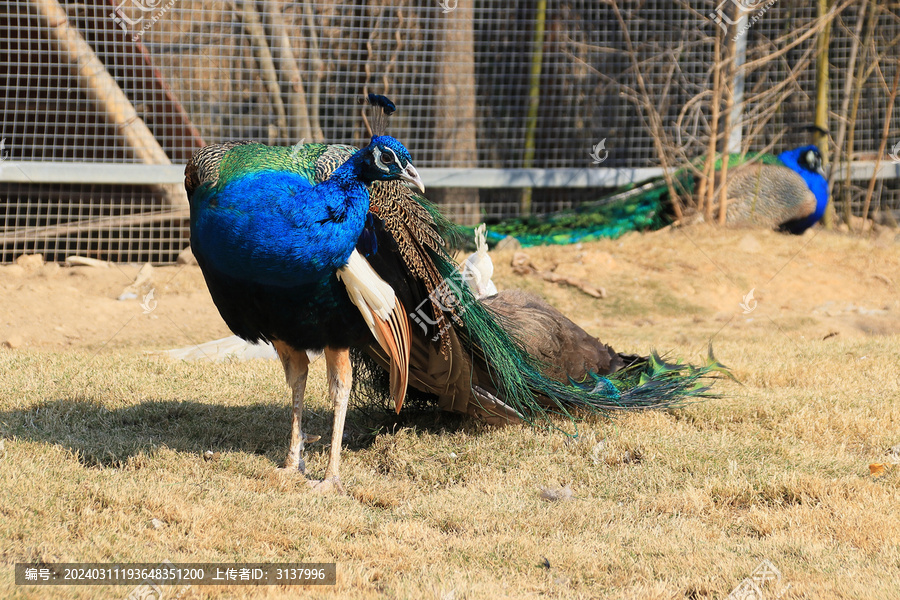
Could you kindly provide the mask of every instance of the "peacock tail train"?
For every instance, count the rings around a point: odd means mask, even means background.
[[[713,397],[703,380],[716,373],[729,374],[727,368],[714,358],[711,347],[706,363],[701,367],[666,363],[655,353],[609,375],[588,374],[584,381],[559,381],[546,376],[542,372],[547,366],[528,353],[490,309],[474,298],[457,264],[440,256],[434,256],[435,262],[456,295],[458,305],[454,327],[473,359],[486,366],[491,381],[505,402],[530,424],[541,424],[557,428],[550,416],[559,415],[574,419],[578,411],[606,413],[617,410],[661,408],[674,406],[693,399]]]
[[[603,377],[590,371],[581,381],[555,379],[545,374],[548,367],[530,353],[511,332],[513,324],[475,298],[469,285],[466,271],[451,257],[452,242],[464,238],[464,229],[449,222],[432,203],[422,196],[402,187],[406,202],[413,201],[425,209],[426,220],[415,224],[415,230],[431,229],[449,244],[427,249],[428,258],[436,267],[442,278],[439,286],[428,285],[429,298],[440,299],[432,304],[441,310],[433,315],[435,338],[450,329],[464,347],[465,352],[477,369],[485,374],[492,390],[478,390],[507,405],[523,422],[559,429],[553,415],[563,416],[574,421],[580,412],[609,414],[613,411],[670,407],[694,400],[714,397],[706,381],[716,374],[731,375],[725,366],[715,359],[711,346],[705,364],[699,367],[678,363],[667,363],[654,352],[646,358],[634,357],[629,365]],[[359,388],[367,387],[366,397],[388,397],[387,379],[364,365],[354,371],[359,373]],[[358,362],[366,362],[358,352],[355,357]]]
[[[609,195],[592,202],[583,203],[575,208],[543,215],[536,215],[505,220],[499,223],[488,225],[487,238],[489,242],[496,243],[508,236],[515,237],[523,247],[543,245],[562,245],[617,238],[632,231],[656,230],[668,223],[667,211],[669,191],[664,178],[655,178],[647,182],[624,186]],[[694,178],[682,173],[673,180],[679,197],[693,194]]]

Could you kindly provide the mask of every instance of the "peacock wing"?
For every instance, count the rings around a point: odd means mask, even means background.
[[[208,145],[196,151],[188,162],[185,169],[185,188],[190,199],[198,187],[205,183],[215,186],[218,181],[220,163],[227,152],[238,146],[256,144],[251,141],[230,141],[225,143]]]
[[[620,354],[588,333],[538,296],[519,290],[505,290],[493,296],[483,299],[482,303],[494,313],[504,327],[522,346],[528,354],[536,358],[543,367],[541,372],[547,377],[564,383],[571,379],[582,381],[591,373],[606,375],[614,372],[625,366],[633,358]]]
[[[434,256],[449,258],[444,237],[452,228],[427,201],[424,197],[415,193],[403,183],[398,181],[374,182],[370,191],[370,213],[379,219],[384,231],[390,237],[393,247],[402,259],[402,266],[395,264],[424,285],[422,297],[410,298],[417,301],[408,307],[415,310],[421,300],[428,299],[431,315],[435,320],[453,313],[452,302],[445,302],[446,284],[434,261]],[[351,146],[339,145],[329,145],[315,162],[315,181],[323,181],[358,149]],[[446,330],[442,329],[439,333],[441,353],[448,358],[452,342]],[[376,268],[381,275],[385,276],[385,270]]]
[[[733,174],[729,173],[727,219],[729,223],[754,225],[774,228],[786,222],[807,217],[816,211],[816,197],[801,176],[788,167],[775,164],[751,163],[738,168]]]
[[[380,347],[390,359],[390,389],[398,414],[402,406],[408,383],[410,352],[410,333],[408,319],[402,301],[398,299],[391,285],[379,276],[369,263],[358,251],[353,250],[346,266],[339,269],[336,274],[346,287],[350,300],[356,306]]]

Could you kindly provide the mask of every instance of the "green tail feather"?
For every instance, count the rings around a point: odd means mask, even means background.
[[[500,223],[488,225],[487,238],[489,243],[495,243],[508,236],[514,237],[524,246],[569,244],[618,237],[632,231],[655,230],[665,225],[669,191],[664,179],[660,177],[640,184],[629,184],[596,201],[582,204],[575,208],[550,214],[506,220]],[[693,192],[694,178],[687,176],[686,172],[681,172],[674,179],[676,191],[681,195],[689,195]]]
[[[501,326],[488,309],[474,298],[455,263],[435,255],[434,261],[443,277],[449,282],[459,302],[454,318],[457,332],[470,353],[480,356],[488,366],[493,383],[504,402],[520,413],[531,425],[540,424],[559,429],[550,417],[560,414],[575,422],[574,410],[606,414],[616,410],[674,407],[689,400],[715,397],[701,381],[719,373],[728,373],[727,369],[713,357],[711,349],[707,363],[700,367],[666,363],[655,353],[645,361],[605,378],[595,376],[590,384],[573,382],[565,384],[541,375],[541,363],[524,350]],[[538,396],[548,399],[539,402]]]
[[[659,229],[668,223],[669,190],[664,177],[657,177],[648,181],[624,186],[596,201],[582,204],[575,208],[546,215],[509,219],[496,224],[488,225],[487,240],[493,245],[508,236],[514,237],[525,247],[540,245],[558,245],[594,241],[607,238],[615,239],[628,232]],[[674,187],[679,196],[686,198],[693,195],[695,184],[694,173],[703,169],[703,157],[693,161],[693,168],[685,167],[676,171],[673,177]],[[782,164],[778,158],[770,154],[730,154],[729,159],[729,170],[751,161],[767,164]],[[466,228],[467,239],[473,239],[474,229]],[[721,168],[723,158],[719,158],[713,167],[717,170]]]

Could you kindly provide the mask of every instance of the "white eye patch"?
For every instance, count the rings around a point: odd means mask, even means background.
[[[375,146],[372,150],[376,166],[381,170],[387,173],[390,172],[390,168],[383,162],[382,157],[385,153],[390,153],[390,156],[393,160],[392,164],[399,164],[399,159],[394,151],[390,148],[386,148],[384,154],[379,147]]]

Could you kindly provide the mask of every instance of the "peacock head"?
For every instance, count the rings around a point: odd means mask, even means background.
[[[812,144],[784,152],[778,157],[786,164],[800,173],[799,169],[824,177],[825,175],[822,156],[818,148]]]
[[[401,180],[410,184],[424,193],[424,185],[416,169],[412,164],[409,152],[399,141],[389,136],[374,136],[367,147],[362,150],[362,174],[365,179],[372,182],[376,181]]]

